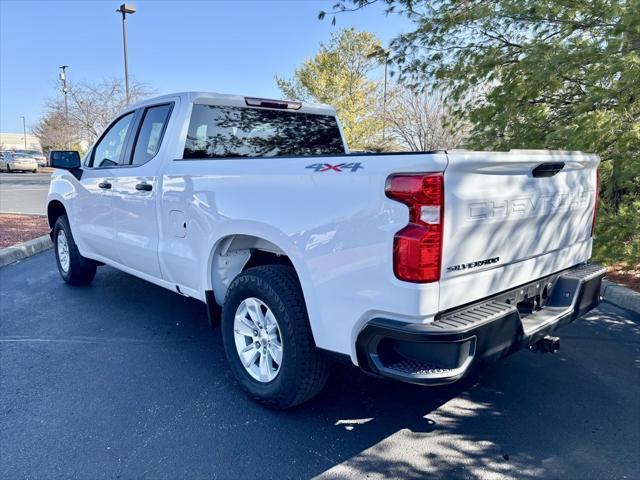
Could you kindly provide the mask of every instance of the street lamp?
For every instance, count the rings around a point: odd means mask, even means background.
[[[25,116],[21,116],[23,124],[23,128],[24,144],[25,150],[27,150],[27,146],[26,129],[26,123]]]
[[[129,87],[128,70],[127,48],[126,31],[126,14],[132,14],[136,12],[136,7],[132,4],[122,4],[116,11],[122,13],[122,22],[123,38],[124,58],[125,80],[126,102],[128,105],[130,101]]]
[[[69,120],[68,103],[67,96],[68,90],[66,80],[66,70],[68,67],[68,65],[63,65],[59,67],[62,70],[59,74],[59,78],[61,81],[63,86],[62,91],[64,96],[65,114],[65,139],[67,143],[67,148],[70,149],[69,128]]]

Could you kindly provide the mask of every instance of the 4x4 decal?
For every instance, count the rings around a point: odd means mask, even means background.
[[[355,172],[359,169],[364,169],[360,162],[356,163],[344,163],[333,165],[325,163],[318,163],[309,165],[304,168],[308,169],[312,169],[316,172],[325,172],[329,171],[342,172],[346,170],[350,170],[351,172]]]

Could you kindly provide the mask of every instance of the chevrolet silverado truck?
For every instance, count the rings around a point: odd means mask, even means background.
[[[329,106],[191,91],[165,96],[132,105],[119,114],[81,160],[77,151],[51,151],[50,162],[57,170],[52,174],[47,211],[59,274],[70,285],[88,285],[104,264],[205,303],[211,324],[219,324],[229,366],[242,389],[253,399],[282,410],[312,398],[325,385],[333,357],[343,357],[370,374],[423,385],[439,385],[457,381],[482,365],[522,348],[554,352],[560,344],[553,332],[598,305],[603,267],[589,263],[598,198],[598,156],[577,152],[512,150],[508,152],[445,151],[349,154],[335,110]]]

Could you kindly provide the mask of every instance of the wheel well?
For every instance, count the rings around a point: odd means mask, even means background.
[[[66,215],[66,212],[65,208],[61,202],[57,200],[52,200],[48,205],[47,210],[48,224],[52,230],[58,218],[62,215]]]
[[[229,285],[238,274],[252,267],[275,264],[293,265],[289,257],[277,245],[258,237],[247,235],[231,235],[221,240],[214,251],[211,268],[211,282],[216,302],[221,306]]]
[[[275,264],[290,265],[288,266],[294,267],[289,257],[283,254],[278,254],[258,249],[254,249],[251,253],[251,256],[241,271],[244,271],[250,268],[259,266]]]

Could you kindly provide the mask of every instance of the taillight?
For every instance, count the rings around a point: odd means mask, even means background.
[[[594,235],[596,224],[597,213],[599,201],[600,178],[599,170],[596,170],[596,184],[594,204],[592,224],[591,235],[592,236]]]
[[[442,173],[428,173],[424,174],[399,174],[390,176],[387,180],[385,191],[387,196],[408,206],[410,212],[408,225],[396,233],[394,240],[394,272],[397,278],[406,281],[420,283],[434,282],[440,280],[444,208],[444,185]]]

